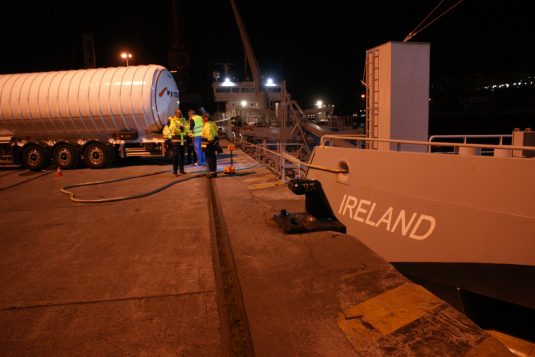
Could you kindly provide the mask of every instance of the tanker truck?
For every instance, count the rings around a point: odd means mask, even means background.
[[[160,65],[121,67],[20,74],[0,75],[0,165],[22,165],[31,170],[39,170],[47,166],[50,159],[61,169],[75,168],[81,160],[90,168],[104,168],[116,157],[143,156],[155,156],[164,154],[164,144],[161,133],[168,117],[180,106],[177,86],[170,72]]]

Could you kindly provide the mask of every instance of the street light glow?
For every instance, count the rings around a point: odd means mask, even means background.
[[[317,108],[322,108],[323,106],[323,101],[321,100],[317,100],[316,104]]]
[[[268,78],[265,85],[268,87],[275,87],[276,85],[273,80],[272,78]]]
[[[247,101],[246,100],[242,100],[240,104],[241,104],[241,106],[245,108],[247,105]]]
[[[132,58],[132,54],[131,53],[123,52],[122,52],[120,56],[122,56],[120,57],[126,61],[126,66],[128,66],[128,60]]]

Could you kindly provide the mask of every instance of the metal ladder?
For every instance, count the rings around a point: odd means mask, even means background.
[[[365,66],[366,72],[365,76],[366,78],[366,137],[371,138],[378,138],[379,106],[379,49],[374,49],[366,52],[366,62]],[[365,143],[367,149],[377,149],[378,142],[374,141],[369,141]]]

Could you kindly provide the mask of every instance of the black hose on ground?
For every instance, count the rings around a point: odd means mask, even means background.
[[[10,188],[15,187],[28,182],[32,181],[41,177],[49,174],[55,171],[51,170],[48,170],[50,171],[45,171],[45,172],[34,176],[22,181],[6,186],[2,187],[0,187],[0,191],[9,189]],[[1,176],[6,176],[10,174],[5,174],[7,175],[3,175]]]
[[[146,174],[131,176],[110,180],[89,182],[65,186],[60,189],[61,192],[68,195],[71,201],[79,203],[99,203],[114,202],[126,200],[142,198],[162,191],[178,183],[183,182],[202,177],[206,177],[210,174],[205,172],[194,174],[186,174],[162,186],[150,191],[132,195],[99,199],[83,199],[77,198],[73,192],[67,190],[71,188],[89,186],[99,185],[123,181],[144,177],[153,176],[165,173],[169,174],[170,173],[167,169],[166,171],[159,171]],[[256,164],[251,166],[238,169],[237,171],[241,171],[253,168],[260,165]]]
[[[145,197],[162,191],[178,183],[206,176],[208,175],[205,173],[193,175],[185,175],[162,186],[150,191],[126,196],[115,197],[99,199],[81,199],[76,197],[72,191],[67,190],[71,188],[89,186],[99,185],[123,181],[138,178],[157,175],[165,173],[169,174],[169,171],[161,171],[147,174],[132,176],[111,180],[90,182],[71,185],[62,187],[60,191],[65,194],[69,195],[69,199],[74,202],[81,203],[97,203],[114,202]]]

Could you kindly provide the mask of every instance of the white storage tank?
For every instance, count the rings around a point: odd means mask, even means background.
[[[173,114],[179,103],[177,86],[170,72],[162,66],[155,65],[122,67],[6,75],[0,75],[0,135],[44,140],[71,139],[108,139],[122,132],[136,132],[138,140],[164,127],[168,116]]]

